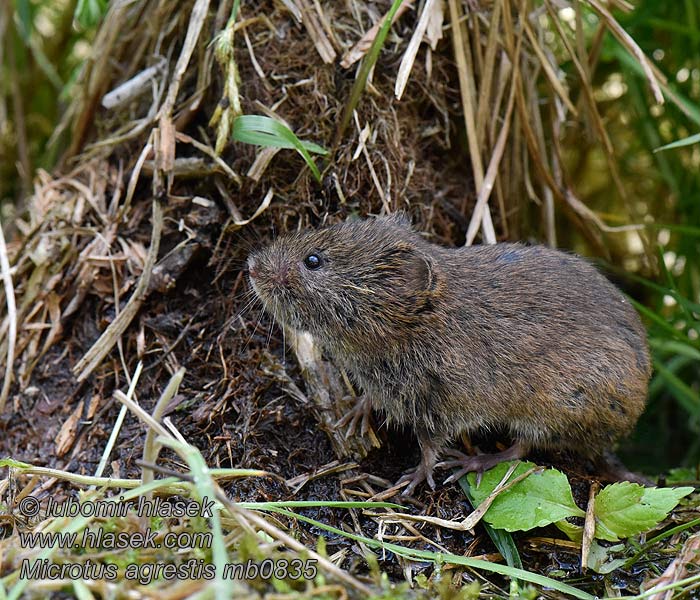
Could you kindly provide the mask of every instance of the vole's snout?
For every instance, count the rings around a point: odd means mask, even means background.
[[[263,255],[257,255],[253,254],[248,257],[247,262],[248,273],[250,278],[253,283],[264,283],[271,284],[274,288],[287,287],[289,283],[289,272],[290,266],[288,262],[282,258],[278,257],[270,257]]]
[[[289,266],[283,262],[275,266],[277,267],[273,270],[270,276],[271,281],[278,286],[287,286],[288,282]]]

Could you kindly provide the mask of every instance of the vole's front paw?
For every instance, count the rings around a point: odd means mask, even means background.
[[[371,413],[372,409],[370,401],[363,395],[357,398],[351,408],[335,424],[336,429],[348,426],[345,435],[346,438],[354,434],[357,429],[358,423],[360,423],[360,432],[362,436],[366,436],[370,430],[371,424]]]

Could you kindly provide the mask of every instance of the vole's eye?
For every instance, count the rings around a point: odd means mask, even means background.
[[[321,267],[322,263],[321,256],[315,253],[310,253],[303,261],[306,268],[310,270],[315,270]]]

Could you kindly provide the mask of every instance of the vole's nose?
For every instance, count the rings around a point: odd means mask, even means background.
[[[287,264],[280,264],[277,269],[272,273],[271,278],[274,283],[281,286],[286,286],[288,282],[288,273],[289,269]]]

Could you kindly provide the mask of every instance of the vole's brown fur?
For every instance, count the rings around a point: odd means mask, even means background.
[[[650,365],[645,332],[636,312],[616,287],[582,258],[541,246],[528,247],[510,243],[454,248],[433,245],[414,232],[404,216],[345,222],[325,229],[282,236],[248,258],[253,289],[279,322],[311,333],[336,362],[353,376],[373,405],[391,421],[412,426],[416,431],[424,456],[409,488],[430,477],[439,451],[462,432],[498,428],[508,429],[516,443],[507,453],[464,458],[455,462],[470,470],[489,467],[500,460],[521,456],[530,448],[571,448],[596,458],[605,454],[615,439],[630,432],[644,408]],[[304,259],[313,252],[322,262],[314,271],[305,266]]]

